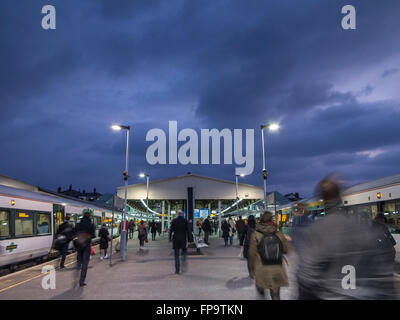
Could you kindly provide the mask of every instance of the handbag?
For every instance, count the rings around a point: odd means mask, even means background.
[[[90,248],[90,253],[91,255],[95,255],[95,252],[94,247],[92,244]]]

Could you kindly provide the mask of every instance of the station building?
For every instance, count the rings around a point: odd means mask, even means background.
[[[148,190],[146,182],[141,183],[128,186],[127,197],[129,206],[139,212],[145,212],[157,219],[161,214],[161,220],[167,221],[169,226],[170,221],[176,216],[179,211],[183,211],[188,220],[192,222],[204,215],[210,215],[212,218],[220,220],[225,216],[230,215],[233,211],[237,216],[241,211],[245,214],[258,213],[262,210],[263,187],[256,186],[242,183],[238,183],[238,201],[236,198],[236,182],[225,180],[188,173],[188,174],[160,180],[150,181]],[[118,197],[124,198],[124,187],[122,186],[117,189]]]

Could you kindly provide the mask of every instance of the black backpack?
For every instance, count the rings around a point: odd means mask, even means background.
[[[282,243],[278,236],[274,233],[269,233],[264,235],[258,247],[258,251],[260,255],[263,265],[277,265],[282,264],[282,253],[283,249],[282,247]]]

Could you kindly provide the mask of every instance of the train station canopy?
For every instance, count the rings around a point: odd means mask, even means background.
[[[230,181],[188,173],[188,174],[160,180],[150,181],[149,186],[149,199],[156,200],[179,200],[186,199],[188,194],[188,188],[193,188],[193,195],[195,200],[229,200],[236,199],[236,186],[235,181]],[[243,183],[238,183],[238,197],[241,199],[252,199],[254,200],[263,199],[263,188]],[[128,186],[127,198],[131,200],[141,200],[146,199],[147,190],[146,186],[146,182]],[[117,196],[124,198],[124,187],[122,186],[117,189]]]

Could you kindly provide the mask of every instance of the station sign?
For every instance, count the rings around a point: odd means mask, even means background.
[[[210,210],[208,209],[194,209],[194,218],[197,219],[201,218],[205,219],[210,216]]]

